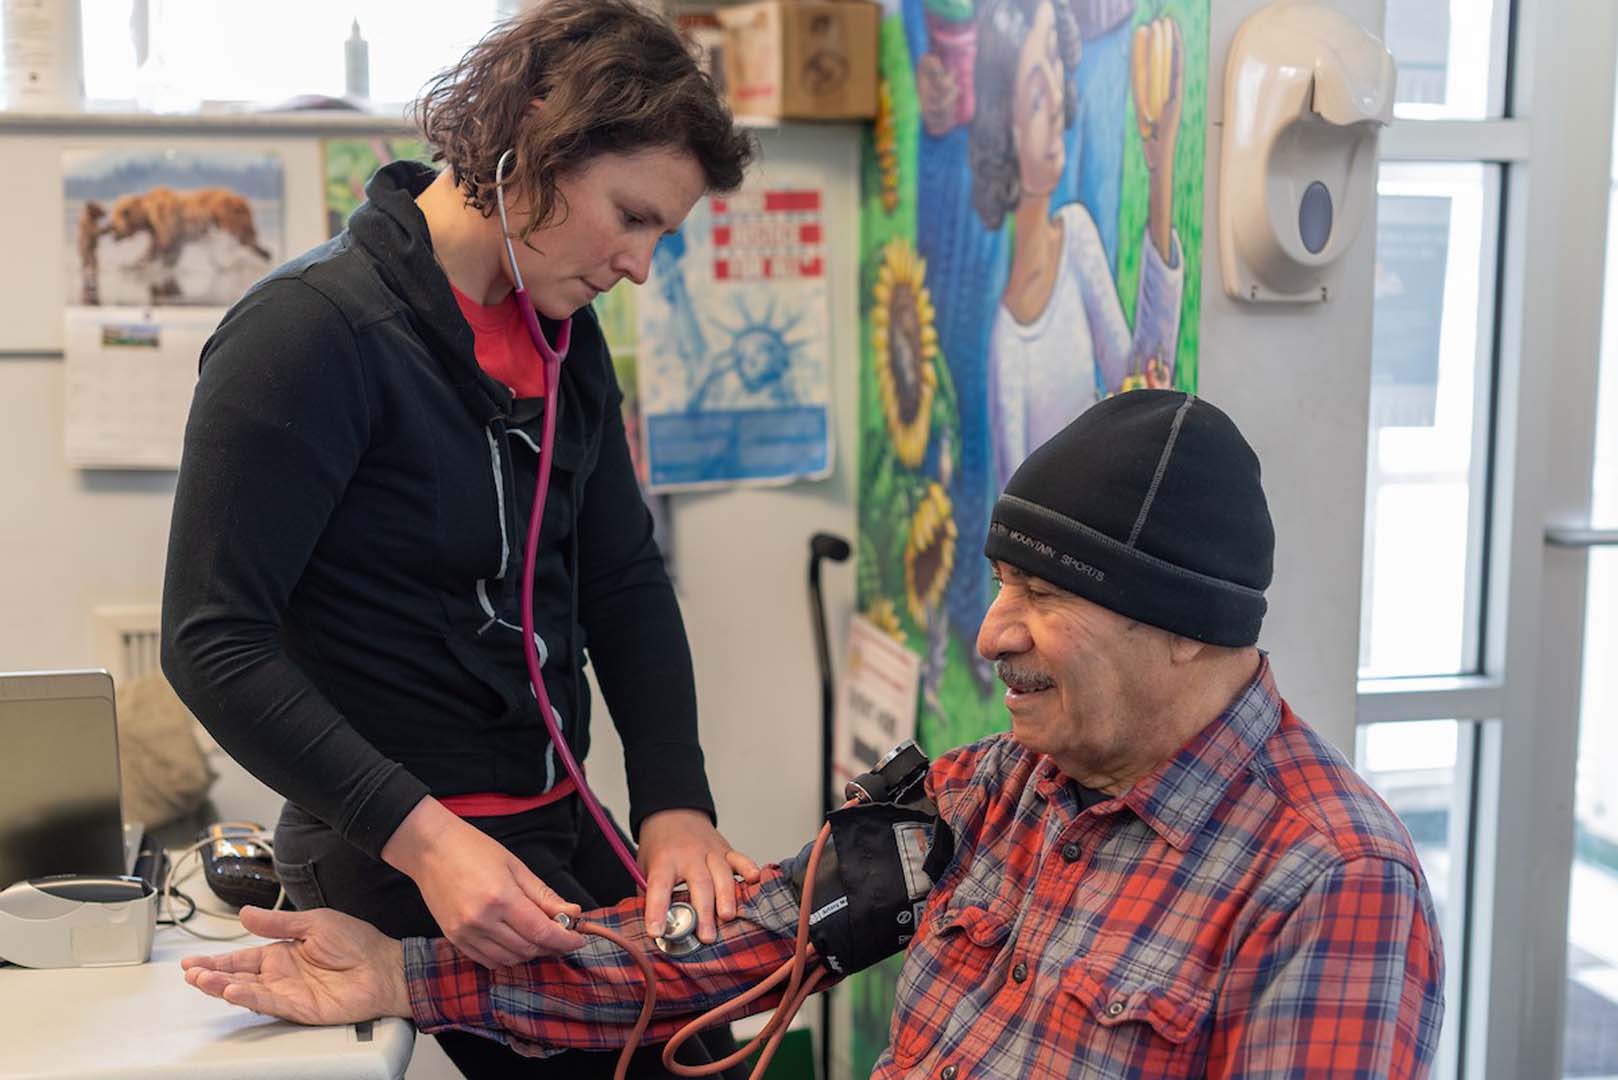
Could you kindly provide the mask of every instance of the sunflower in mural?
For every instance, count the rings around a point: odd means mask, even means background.
[[[874,355],[878,368],[878,388],[886,424],[899,460],[910,469],[919,466],[927,449],[933,400],[938,380],[933,363],[939,349],[932,298],[925,284],[925,263],[902,237],[887,243],[874,292],[876,304],[872,314]]]
[[[880,198],[883,209],[890,214],[897,208],[899,173],[897,142],[897,132],[890,84],[885,78],[879,82],[878,112],[874,124],[874,148],[880,176]]]
[[[907,607],[917,623],[924,628],[928,625],[930,612],[940,601],[952,571],[958,533],[950,500],[940,484],[930,483],[912,517],[904,554],[904,573]]]
[[[905,644],[905,636],[892,600],[887,597],[878,597],[863,614],[874,624],[891,638],[901,644]]]

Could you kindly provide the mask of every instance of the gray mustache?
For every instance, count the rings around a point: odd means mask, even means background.
[[[1008,660],[997,660],[994,665],[996,676],[1009,687],[1021,691],[1036,691],[1054,686],[1054,681],[1047,673],[1020,667]]]

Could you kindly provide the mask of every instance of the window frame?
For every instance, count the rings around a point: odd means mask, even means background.
[[[1561,1076],[1573,814],[1586,572],[1583,554],[1546,546],[1548,525],[1588,520],[1612,147],[1614,70],[1618,65],[1618,7],[1595,0],[1499,0],[1491,77],[1504,114],[1483,120],[1397,120],[1382,134],[1381,161],[1478,161],[1502,166],[1489,405],[1478,417],[1489,433],[1487,470],[1479,662],[1475,675],[1360,679],[1356,724],[1435,718],[1474,722],[1470,761],[1457,760],[1457,784],[1465,775],[1471,816],[1463,942],[1451,944],[1446,1036],[1457,1049],[1457,1075],[1499,1080],[1524,1076]]]
[[[1368,609],[1362,606],[1360,630],[1360,680],[1371,681],[1478,675],[1484,671],[1482,620],[1489,543],[1486,530],[1489,493],[1490,404],[1494,380],[1496,338],[1493,312],[1498,308],[1499,265],[1505,165],[1496,161],[1468,158],[1434,159],[1432,155],[1393,158],[1384,152],[1378,162],[1378,207],[1384,184],[1418,186],[1432,181],[1419,176],[1387,179],[1383,166],[1409,166],[1416,170],[1472,165],[1480,168],[1480,195],[1484,222],[1496,226],[1480,238],[1478,256],[1479,268],[1472,359],[1471,427],[1466,466],[1467,502],[1458,655],[1452,670],[1367,672],[1364,664],[1370,643],[1370,628],[1364,624]],[[1377,444],[1380,428],[1371,427],[1367,451],[1367,496],[1365,514],[1366,559],[1372,564],[1362,583],[1362,605],[1374,602],[1378,513],[1375,505],[1377,466],[1380,450]],[[1444,384],[1444,368],[1440,360],[1436,390]],[[1420,482],[1416,475],[1405,476],[1406,485]],[[1452,213],[1460,208],[1460,201],[1451,202]]]

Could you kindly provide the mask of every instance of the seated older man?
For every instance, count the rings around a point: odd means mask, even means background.
[[[1225,413],[1195,396],[1140,390],[1100,402],[1027,459],[997,502],[986,552],[1001,587],[977,638],[1005,685],[1011,731],[944,754],[928,770],[925,790],[936,821],[922,916],[907,947],[887,1049],[873,1075],[964,1077],[1423,1076],[1433,1059],[1442,1013],[1442,955],[1431,897],[1409,839],[1395,816],[1341,756],[1286,706],[1258,640],[1275,541],[1255,455]],[[187,978],[201,990],[254,1010],[313,1024],[400,1014],[429,1032],[452,1027],[484,1033],[523,1051],[621,1045],[638,1012],[640,972],[618,948],[596,939],[573,953],[491,972],[439,940],[393,941],[337,913],[243,912],[249,929],[292,940],[227,956],[187,960]],[[678,960],[658,954],[645,937],[640,901],[590,914],[653,956],[661,995],[648,1039],[665,1040],[686,1017],[747,989],[793,953],[803,855],[738,888],[740,915],[719,941]]]

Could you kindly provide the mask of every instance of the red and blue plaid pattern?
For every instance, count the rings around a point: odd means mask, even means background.
[[[1072,784],[1048,761],[1000,735],[942,756],[934,765],[929,784],[956,838],[956,856],[935,886],[903,966],[889,1043],[874,1076],[1025,1077],[1422,1076],[1434,1058],[1442,1012],[1442,954],[1431,899],[1410,841],[1396,817],[1337,752],[1295,717],[1278,696],[1266,661],[1254,682],[1223,716],[1125,794],[1083,810]],[[639,970],[618,949],[595,939],[577,954],[491,972],[459,956],[445,942],[407,941],[406,966],[416,1020],[423,1030],[463,1029],[497,1037],[530,1054],[563,1047],[616,1049],[639,1012]],[[648,1038],[663,1040],[693,1013],[727,1000],[789,958],[798,909],[777,868],[759,885],[742,889],[742,916],[725,927],[721,943],[676,961],[655,952],[660,1006]],[[645,945],[638,900],[592,915]]]

